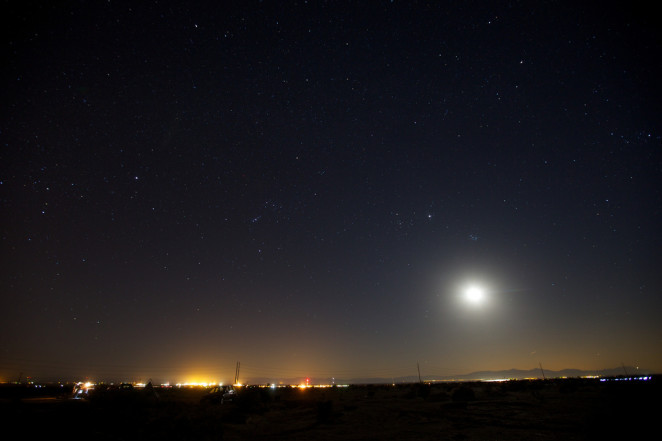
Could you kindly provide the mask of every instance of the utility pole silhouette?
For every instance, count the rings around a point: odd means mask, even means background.
[[[235,385],[238,384],[239,379],[240,363],[241,362],[237,361],[236,366],[234,382]]]
[[[629,377],[629,375],[623,362],[622,361],[622,366],[625,373],[626,378],[628,375]]]
[[[418,373],[419,383],[422,383],[420,371],[420,367],[418,361],[417,363],[417,367]]]
[[[542,366],[541,362],[539,362],[540,369],[542,373],[543,379],[544,380],[546,380],[545,374]]]

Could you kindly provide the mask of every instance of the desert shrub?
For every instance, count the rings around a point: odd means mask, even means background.
[[[427,401],[434,402],[445,402],[450,400],[450,397],[448,393],[444,391],[438,391],[436,392],[430,393],[429,397],[427,397]]]
[[[423,398],[427,398],[430,394],[431,390],[431,386],[428,384],[423,383],[419,383],[417,386],[417,395]]]
[[[275,391],[270,388],[260,388],[259,391],[259,397],[261,402],[264,403],[268,403],[274,401],[276,397],[276,395]]]
[[[416,398],[416,391],[415,387],[411,386],[404,394],[404,398],[411,399]]]
[[[245,413],[258,413],[264,411],[265,406],[262,401],[262,396],[260,390],[252,389],[245,389],[240,392],[233,400],[238,410]]]
[[[430,394],[431,390],[431,386],[429,384],[419,383],[415,383],[410,386],[410,389],[403,396],[410,399],[421,397],[419,398],[427,398]]]
[[[227,423],[234,424],[245,424],[248,418],[248,414],[237,407],[234,407],[228,412],[223,416],[223,421]]]
[[[528,380],[528,385],[530,390],[541,390],[545,388],[548,383],[548,381],[544,380]]]
[[[331,423],[334,417],[333,406],[333,402],[330,400],[323,401],[317,402],[316,408],[317,412],[317,423]]]
[[[520,392],[528,389],[529,385],[529,381],[525,380],[511,380],[501,384],[503,384],[503,390],[509,392]]]
[[[475,400],[475,393],[473,389],[465,385],[463,385],[454,390],[451,394],[451,400],[454,402],[466,402]]]
[[[559,392],[563,394],[574,393],[579,389],[580,383],[577,379],[565,379],[558,382],[558,388]]]

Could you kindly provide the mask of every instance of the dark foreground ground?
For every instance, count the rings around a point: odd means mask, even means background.
[[[143,390],[99,392],[86,400],[72,400],[58,395],[55,391],[17,395],[16,391],[0,390],[0,417],[5,435],[17,428],[20,439],[53,439],[128,440],[132,439],[153,440],[386,440],[565,440],[656,439],[660,433],[662,387],[659,377],[649,381],[604,382],[577,379],[496,383],[461,383],[426,385],[378,386],[351,386],[347,388],[309,389],[243,389],[233,403],[207,404],[200,402],[206,391],[199,389],[156,389],[158,396]]]

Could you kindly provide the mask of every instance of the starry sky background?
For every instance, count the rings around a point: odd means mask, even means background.
[[[418,361],[423,375],[454,375],[476,370],[538,367],[598,369],[629,365],[662,371],[661,117],[662,40],[657,17],[645,7],[567,2],[305,2],[124,2],[116,1],[3,2],[0,192],[2,207],[0,260],[0,378],[48,378],[232,380],[236,361],[241,361],[243,377],[310,377],[316,379],[415,375]],[[475,308],[460,301],[461,291],[472,282],[487,288],[488,302]]]

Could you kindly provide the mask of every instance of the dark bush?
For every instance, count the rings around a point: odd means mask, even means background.
[[[334,417],[333,407],[333,403],[330,399],[326,401],[321,401],[317,403],[317,423],[329,423],[333,421]]]
[[[416,385],[417,393],[417,395],[423,398],[427,398],[430,394],[431,390],[431,386],[428,384],[422,383],[420,383]]]
[[[260,390],[246,388],[246,389],[239,392],[233,400],[235,402],[235,406],[242,412],[247,413],[260,413],[265,410],[265,406],[262,400],[262,395]]]
[[[427,396],[427,401],[434,402],[445,402],[450,400],[450,397],[448,393],[444,391],[438,391],[440,392],[435,392],[430,394],[428,398]]]
[[[451,400],[454,402],[466,402],[475,400],[475,393],[473,389],[467,386],[463,385],[454,390],[451,394]]]

